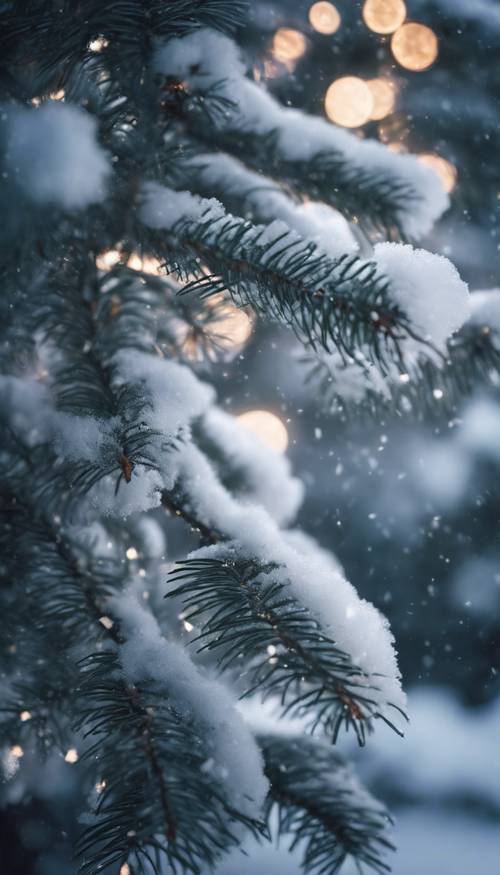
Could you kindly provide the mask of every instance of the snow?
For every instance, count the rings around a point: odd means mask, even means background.
[[[358,245],[345,219],[331,207],[325,204],[311,201],[296,203],[273,181],[260,174],[247,168],[237,159],[223,153],[203,153],[191,162],[193,168],[198,168],[203,185],[209,190],[218,188],[222,201],[225,195],[236,196],[244,204],[243,209],[252,212],[258,222],[271,222],[275,219],[281,219],[288,228],[297,232],[304,238],[317,244],[321,250],[332,258],[337,258],[344,254],[357,251]]]
[[[377,689],[370,691],[379,711],[390,719],[397,721],[397,714],[390,705],[405,708],[405,697],[402,691],[394,646],[394,640],[387,621],[373,605],[359,597],[355,589],[334,566],[331,558],[325,558],[324,551],[304,550],[303,543],[294,544],[293,539],[287,538],[264,508],[241,504],[231,496],[218,480],[208,461],[196,447],[188,445],[180,448],[176,456],[178,482],[188,499],[192,510],[203,522],[233,540],[230,544],[224,543],[202,549],[191,555],[227,558],[228,554],[237,557],[257,559],[263,564],[273,563],[280,567],[272,573],[274,579],[280,579],[289,586],[300,604],[307,606],[340,648],[349,654],[353,662],[369,675],[377,673]]]
[[[495,288],[487,290],[476,290],[471,295],[471,311],[470,322],[475,325],[492,329],[495,333],[500,333],[500,289]]]
[[[188,426],[191,420],[201,415],[208,407],[214,399],[214,391],[210,386],[198,380],[189,368],[176,362],[133,349],[122,349],[113,358],[115,385],[138,384],[142,386],[144,391],[145,410],[141,418],[151,428],[160,431],[166,440],[173,440]]]
[[[247,815],[258,817],[269,786],[263,774],[262,757],[254,738],[241,717],[229,692],[219,683],[200,673],[191,661],[182,645],[165,639],[153,615],[140,602],[132,590],[113,600],[113,613],[120,619],[120,628],[126,639],[119,649],[119,657],[126,676],[134,683],[150,680],[154,681],[176,708],[180,709],[197,722],[213,762],[212,773],[223,785],[225,794],[232,804]]]
[[[375,259],[382,273],[390,279],[391,283],[390,295],[410,319],[415,331],[433,343],[437,348],[444,349],[447,338],[465,322],[469,315],[469,297],[467,284],[462,280],[453,264],[445,257],[406,245],[391,243],[382,243],[375,246]]]
[[[187,191],[177,191],[150,181],[142,184],[142,201],[139,211],[140,220],[149,227],[156,229],[171,229],[181,220],[201,220],[202,216],[206,220],[224,217],[225,212],[220,202],[213,198],[208,199],[202,198]]]
[[[212,408],[204,417],[201,426],[203,433],[222,451],[225,470],[235,471],[236,477],[240,471],[244,480],[243,488],[232,490],[244,504],[261,504],[275,521],[282,525],[287,524],[293,520],[302,501],[304,489],[301,481],[291,475],[290,464],[286,457],[271,450],[255,435],[250,435],[246,429],[239,425],[233,417],[216,408]]]
[[[68,210],[83,208],[104,199],[106,182],[111,166],[106,153],[96,139],[97,123],[93,117],[76,106],[51,101],[36,109],[16,108],[8,111],[8,137],[7,152],[8,164],[19,184],[34,201],[43,204],[54,203]]]
[[[164,75],[177,77],[204,92],[211,86],[217,86],[217,93],[234,102],[234,109],[227,109],[223,118],[219,116],[218,123],[224,129],[230,131],[244,128],[261,135],[277,131],[277,152],[286,160],[307,162],[320,153],[334,153],[355,171],[381,173],[407,184],[418,193],[418,199],[398,209],[398,218],[408,236],[419,237],[427,233],[437,219],[448,208],[449,200],[441,186],[436,185],[435,174],[412,156],[393,154],[381,144],[374,141],[362,141],[352,134],[337,128],[319,117],[312,117],[298,110],[283,108],[262,86],[245,77],[245,67],[240,57],[238,49],[230,39],[210,29],[202,29],[185,37],[170,40],[156,51],[153,70]]]

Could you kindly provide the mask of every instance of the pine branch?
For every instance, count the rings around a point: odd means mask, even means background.
[[[416,415],[420,418],[456,414],[460,406],[479,386],[496,385],[500,371],[500,352],[495,334],[487,327],[468,322],[459,332],[448,340],[446,353],[441,357],[419,357],[405,372],[396,368],[385,378],[367,366],[367,362],[354,359],[344,364],[339,360],[334,362],[320,355],[312,354],[304,357],[303,362],[310,369],[305,380],[313,386],[325,409],[331,412],[338,411],[347,416],[364,414],[372,418],[395,410],[398,415]],[[353,380],[360,388],[353,394],[351,386]],[[347,374],[347,385],[344,389]]]
[[[319,252],[313,244],[304,242],[291,232],[282,232],[269,237],[266,229],[233,217],[215,218],[209,212],[199,221],[180,220],[172,230],[175,241],[174,255],[164,251],[164,259],[186,280],[194,274],[196,279],[185,286],[183,293],[197,293],[204,298],[227,291],[237,305],[249,304],[261,315],[286,324],[314,348],[337,349],[342,357],[348,357],[358,348],[366,348],[368,356],[383,369],[395,360],[402,361],[401,344],[405,337],[415,337],[409,321],[390,297],[389,281],[378,273],[375,262],[363,261],[355,256],[343,256],[334,260]],[[159,249],[160,242],[158,238],[153,247]]]
[[[174,587],[166,597],[182,599],[185,619],[199,628],[199,634],[191,642],[200,644],[200,651],[215,651],[221,672],[230,669],[236,659],[242,659],[245,667],[245,695],[258,691],[266,695],[276,695],[280,697],[284,713],[305,717],[313,731],[318,725],[335,741],[342,726],[353,729],[360,745],[364,745],[367,731],[371,731],[373,719],[379,717],[396,729],[379,711],[369,692],[376,686],[376,679],[365,676],[325,633],[317,621],[293,599],[286,585],[273,577],[273,568],[256,563],[227,559],[192,559],[180,562],[169,576]]]
[[[305,874],[336,875],[348,859],[353,860],[359,873],[365,871],[365,866],[379,873],[389,872],[390,868],[381,855],[394,847],[385,834],[390,819],[384,808],[360,785],[350,768],[328,745],[303,737],[285,737],[269,735],[259,737],[271,786],[268,808],[268,818],[270,822],[273,809],[278,811],[278,836],[287,835],[292,837],[291,849],[301,845],[303,849],[302,867]]]

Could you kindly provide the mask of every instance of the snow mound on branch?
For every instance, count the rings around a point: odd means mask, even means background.
[[[461,327],[469,315],[469,296],[467,284],[462,280],[453,264],[445,257],[406,245],[394,243],[383,243],[375,245],[375,259],[382,273],[386,275],[391,283],[391,296],[409,318],[415,332],[438,348],[443,349],[449,336]]]
[[[303,486],[301,481],[291,475],[289,459],[271,451],[257,436],[249,434],[247,430],[240,426],[233,417],[214,407],[203,419],[202,426],[204,434],[223,452],[224,468],[229,467],[237,476],[239,472],[244,480],[243,490],[236,488],[232,490],[238,494],[243,503],[261,504],[276,521],[283,525],[289,523],[295,516],[303,498]]]
[[[330,257],[335,259],[346,253],[357,252],[358,245],[344,217],[330,206],[322,203],[311,201],[297,204],[275,182],[256,172],[249,169],[237,159],[222,153],[204,153],[191,162],[198,173],[203,186],[207,188],[220,186],[226,195],[241,198],[255,214],[256,221],[269,222],[279,219],[285,222],[288,228],[297,232],[304,238],[315,243]]]
[[[94,118],[77,107],[52,101],[37,109],[17,108],[9,113],[8,128],[8,163],[17,180],[32,200],[42,204],[54,203],[67,209],[83,208],[104,198],[106,180],[110,172],[108,157],[96,139],[97,124]]]
[[[191,661],[182,645],[166,640],[152,614],[141,605],[131,589],[113,601],[113,612],[120,620],[120,628],[127,641],[119,649],[119,657],[125,673],[132,683],[150,680],[156,682],[175,707],[183,711],[198,724],[213,761],[212,774],[221,781],[225,793],[231,804],[248,816],[258,816],[268,790],[268,784],[263,772],[262,756],[252,733],[237,710],[229,691],[219,683],[200,673]]]
[[[186,191],[176,191],[152,182],[145,182],[142,187],[142,204],[139,211],[139,217],[143,223],[154,229],[172,229],[179,220],[198,220],[202,218],[214,220],[225,216],[224,208],[215,198],[205,199]]]
[[[477,290],[472,293],[470,298],[471,308],[470,323],[488,328],[496,332],[500,333],[500,289],[496,288],[485,290]]]
[[[115,368],[114,381],[116,385],[133,384],[141,384],[144,389],[146,408],[143,419],[151,429],[159,430],[166,439],[174,439],[195,418],[201,415],[214,400],[215,394],[213,388],[198,380],[189,368],[172,361],[132,349],[123,349],[112,358]]]
[[[307,162],[322,153],[334,152],[356,173],[380,175],[400,182],[416,193],[417,199],[404,198],[407,203],[399,208],[398,217],[407,236],[420,237],[427,233],[439,217],[449,207],[449,199],[442,186],[436,183],[435,173],[412,156],[393,154],[383,145],[374,141],[364,141],[318,117],[310,116],[300,110],[284,108],[260,85],[247,78],[238,48],[229,38],[209,29],[202,29],[185,37],[172,39],[158,49],[154,59],[154,70],[166,76],[175,76],[203,91],[215,86],[218,96],[227,97],[234,105],[218,118],[218,124],[224,130],[246,129],[262,135],[277,132],[276,148],[284,159]]]
[[[359,597],[355,589],[346,579],[326,551],[314,549],[314,542],[305,542],[281,531],[276,523],[263,507],[242,505],[221,484],[205,456],[194,445],[184,445],[176,454],[177,478],[195,516],[203,520],[207,525],[231,538],[231,547],[235,557],[256,559],[262,563],[280,566],[273,572],[273,578],[289,586],[300,604],[308,607],[340,649],[349,654],[353,662],[369,675],[377,675],[375,689],[370,689],[370,696],[377,704],[378,711],[392,721],[397,717],[394,706],[404,709],[406,700],[401,685],[393,638],[388,621],[372,604]],[[228,542],[197,550],[192,556],[227,557]]]

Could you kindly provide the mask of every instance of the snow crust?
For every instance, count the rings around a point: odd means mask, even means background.
[[[173,361],[133,349],[122,349],[113,358],[115,385],[132,384],[140,384],[143,388],[147,408],[142,417],[148,426],[161,432],[165,439],[174,439],[185,429],[193,419],[201,415],[215,399],[214,390],[207,384],[200,381],[188,367]]]
[[[393,720],[398,717],[389,704],[404,708],[405,698],[401,688],[393,638],[388,622],[373,605],[359,597],[355,589],[335,566],[334,561],[322,551],[313,550],[310,545],[304,550],[304,542],[298,542],[283,533],[264,508],[240,504],[220,483],[208,461],[196,447],[187,444],[176,455],[178,478],[195,514],[206,523],[232,539],[230,544],[222,543],[203,548],[191,555],[228,558],[228,553],[234,557],[257,558],[263,563],[278,564],[278,570],[272,572],[274,580],[281,578],[284,584],[289,585],[298,601],[308,607],[341,649],[348,653],[355,664],[368,674],[380,673],[373,696],[381,713]]]
[[[41,204],[54,203],[66,209],[80,209],[102,200],[105,196],[106,182],[111,166],[107,155],[96,139],[97,123],[91,115],[75,106],[51,101],[36,109],[18,108],[8,111],[8,138],[7,153],[8,165],[19,183],[31,199]]]
[[[209,410],[202,422],[202,431],[223,451],[224,465],[243,472],[245,483],[249,489],[245,492],[235,489],[243,504],[261,504],[274,520],[281,525],[287,524],[293,520],[303,499],[304,488],[300,480],[292,476],[289,460],[284,456],[273,452],[255,435],[249,434],[247,430],[238,424],[235,418],[214,407]]]
[[[246,129],[262,135],[277,131],[277,149],[284,159],[308,162],[320,153],[334,152],[356,172],[380,173],[401,180],[417,192],[419,199],[400,208],[398,217],[407,235],[418,238],[427,233],[449,204],[448,196],[436,182],[434,173],[411,156],[393,154],[380,143],[360,140],[352,134],[338,128],[322,119],[310,116],[298,110],[284,108],[262,87],[245,76],[245,67],[237,47],[229,38],[209,29],[203,29],[184,37],[170,40],[156,50],[153,67],[158,73],[177,77],[204,91],[216,84],[218,95],[222,94],[234,102],[234,109],[228,109],[219,123],[224,130]]]
[[[120,627],[126,639],[119,649],[119,657],[127,677],[134,683],[150,680],[156,682],[169,701],[196,721],[203,732],[203,739],[211,753],[213,764],[207,761],[207,767],[223,785],[225,795],[235,807],[249,816],[258,816],[268,789],[268,783],[263,773],[262,757],[251,731],[245,724],[228,690],[219,683],[200,673],[191,661],[182,645],[166,640],[163,636],[156,620],[131,590],[113,600],[113,612],[120,620]]]
[[[145,182],[142,187],[142,202],[139,212],[139,217],[143,223],[154,229],[172,229],[180,219],[199,220],[203,215],[207,220],[221,218],[225,215],[224,207],[214,198],[204,198],[186,191],[177,191],[153,182]]]
[[[223,153],[204,153],[192,161],[193,167],[202,168],[200,174],[201,180],[208,187],[222,187],[225,193],[236,195],[255,213],[258,221],[271,222],[276,219],[282,220],[288,228],[297,232],[304,238],[315,243],[332,258],[337,258],[346,253],[357,252],[358,245],[344,217],[330,206],[317,202],[296,203],[274,182],[262,175],[249,169],[235,158]]]
[[[496,333],[500,333],[500,289],[496,288],[485,290],[476,290],[471,295],[471,308],[470,323],[492,329]]]
[[[445,257],[420,249],[415,249],[410,245],[404,245],[393,243],[380,243],[375,246],[375,259],[380,269],[391,281],[391,295],[410,319],[416,331],[431,342],[438,348],[444,349],[447,338],[465,322],[469,315],[469,297],[467,284],[462,280],[453,264]]]

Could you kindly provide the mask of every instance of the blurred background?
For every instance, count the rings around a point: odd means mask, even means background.
[[[369,788],[385,802],[396,818],[393,875],[472,875],[497,872],[500,855],[500,528],[500,401],[495,382],[451,414],[442,412],[436,392],[426,415],[370,416],[360,411],[328,411],[315,383],[307,381],[293,337],[283,330],[253,324],[247,314],[230,312],[221,328],[227,336],[225,359],[202,373],[216,385],[221,404],[279,452],[287,451],[308,492],[298,523],[338,557],[349,579],[388,616],[394,631],[409,700],[410,725],[405,740],[382,728],[360,752],[345,738],[339,747],[353,758]],[[238,36],[259,78],[284,104],[303,108],[353,131],[356,136],[379,139],[395,151],[415,152],[436,170],[436,183],[449,191],[452,205],[423,247],[449,255],[472,290],[499,286],[499,238],[500,5],[498,0],[338,0],[334,2],[252,2],[250,26]],[[55,762],[29,772],[33,800],[20,817],[7,815],[0,821],[1,875],[72,875],[74,868],[64,849],[74,799],[71,750],[62,771]],[[298,875],[300,849],[290,857],[285,845],[280,849],[248,847],[250,857],[232,857],[216,875]],[[174,531],[169,544],[174,553],[186,550],[180,532]],[[45,804],[59,789],[67,807]],[[13,782],[8,792],[16,804],[17,784]]]

